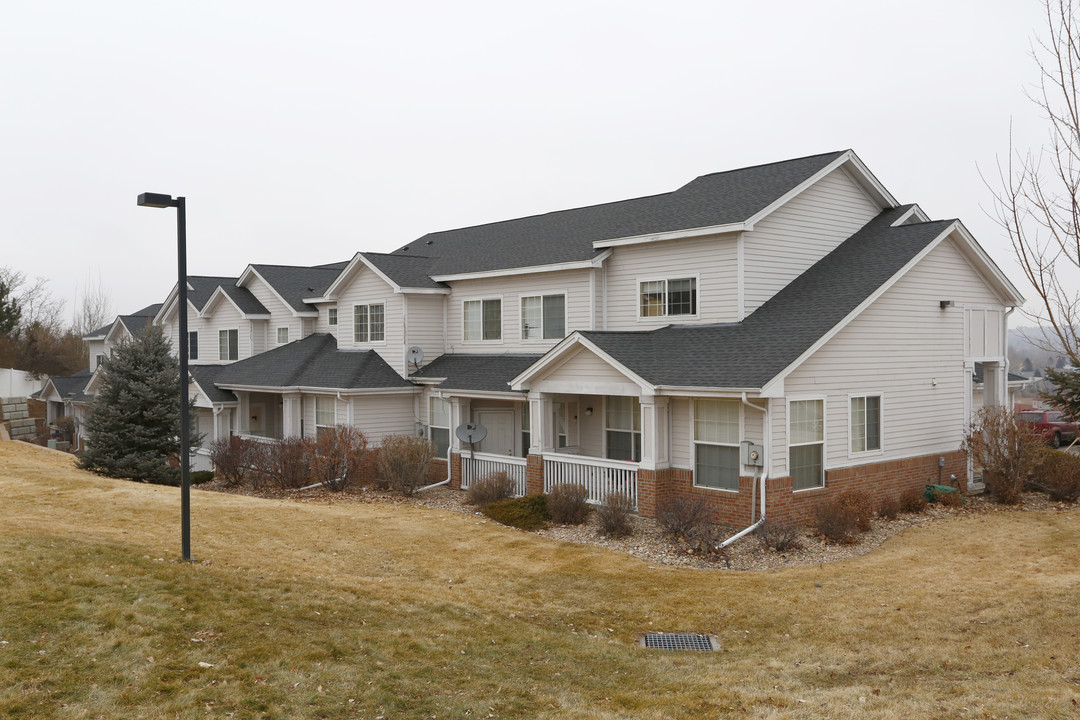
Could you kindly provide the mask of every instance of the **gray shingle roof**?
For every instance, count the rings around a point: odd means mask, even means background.
[[[230,391],[219,388],[214,384],[218,381],[222,370],[231,366],[227,365],[189,365],[189,374],[195,379],[199,386],[211,401],[215,403],[236,402],[238,398]]]
[[[430,277],[432,265],[438,260],[427,257],[364,252],[363,257],[401,287],[418,288],[447,288],[446,284],[434,281]]]
[[[162,305],[160,302],[146,307],[130,315],[119,316],[120,320],[132,335],[136,334],[152,323],[154,317],[156,316]]]
[[[268,314],[270,313],[248,289],[235,286],[239,278],[231,277],[197,276],[188,276],[188,283],[190,287],[188,294],[189,303],[201,311],[205,309],[207,303],[219,286],[243,313],[251,315]]]
[[[411,387],[411,383],[399,375],[374,351],[339,351],[333,334],[318,333],[221,368],[213,382],[223,386],[294,387],[314,387],[332,389],[361,389]]]
[[[670,326],[653,331],[623,332],[585,331],[580,333],[648,382],[657,385],[715,387],[720,388],[760,388],[787,367],[951,225],[952,220],[889,227],[910,205],[883,212],[740,323],[700,326]]]
[[[473,272],[589,260],[601,252],[591,247],[594,241],[736,223],[748,219],[842,155],[841,151],[701,176],[674,192],[429,234],[395,251],[394,255],[416,255],[431,259],[428,274],[437,275]]]
[[[415,378],[447,378],[437,386],[442,389],[510,392],[509,381],[518,375],[539,359],[542,355],[526,355],[504,354],[499,355],[443,354],[411,376]]]
[[[315,312],[315,307],[303,302],[304,298],[321,296],[329,285],[333,282],[348,263],[348,262],[309,267],[271,265],[255,265],[251,266],[286,302],[294,310],[301,312]]]
[[[78,401],[89,398],[82,392],[92,376],[92,371],[88,368],[69,376],[50,376],[49,380],[56,389],[61,398],[65,398]]]

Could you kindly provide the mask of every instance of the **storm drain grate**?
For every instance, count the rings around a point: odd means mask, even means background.
[[[719,650],[720,646],[718,641],[715,637],[703,634],[685,633],[648,633],[638,642],[647,648],[678,651],[684,650],[703,651],[712,651]]]

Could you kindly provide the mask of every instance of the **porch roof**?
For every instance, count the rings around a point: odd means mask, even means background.
[[[359,351],[339,351],[335,336],[325,333],[316,333],[305,338],[234,363],[221,367],[214,382],[218,387],[251,387],[284,388],[305,387],[335,389],[366,389],[409,388],[412,384],[396,372],[373,350]]]
[[[760,388],[779,375],[951,226],[953,220],[891,226],[910,206],[884,211],[741,322],[693,326],[669,326],[652,331],[581,331],[580,335],[652,385],[724,388]]]
[[[444,389],[463,390],[487,392],[515,392],[509,387],[509,382],[524,371],[542,356],[538,354],[521,355],[517,354],[482,355],[478,354],[443,354],[411,376],[416,379],[445,378],[437,387]]]
[[[80,401],[90,398],[83,392],[92,375],[92,370],[86,368],[70,376],[50,376],[47,382],[52,384],[58,396],[63,400]],[[45,387],[35,395],[41,397],[44,393]]]
[[[217,387],[216,383],[220,377],[222,371],[229,365],[189,365],[189,373],[196,381],[203,392],[212,403],[231,403],[237,401],[237,397],[230,391]]]

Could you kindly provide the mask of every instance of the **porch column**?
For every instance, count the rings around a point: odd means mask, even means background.
[[[640,468],[650,470],[657,470],[669,468],[669,398],[665,396],[642,396],[640,400],[641,413],[642,453]]]
[[[238,391],[235,393],[238,398],[237,415],[237,422],[234,429],[238,433],[242,433],[246,434],[250,432],[250,397],[248,392]]]
[[[527,451],[526,490],[527,494],[539,494],[543,492],[544,482],[543,452],[554,452],[554,440],[553,409],[551,400],[538,392],[530,392],[528,398],[528,411],[530,415],[530,446]]]
[[[461,453],[462,449],[462,443],[458,438],[455,431],[461,425],[469,421],[471,413],[471,405],[469,399],[456,397],[450,397],[450,440],[452,452],[457,453]]]
[[[302,430],[302,425],[301,420],[303,411],[302,402],[302,396],[298,393],[289,393],[282,396],[282,436],[287,438],[290,437],[300,437]]]

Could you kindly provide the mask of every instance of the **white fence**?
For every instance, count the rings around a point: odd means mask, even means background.
[[[515,483],[515,496],[524,496],[526,492],[526,470],[527,462],[525,458],[481,453],[473,453],[472,456],[463,453],[461,457],[462,469],[461,489],[467,489],[471,483],[481,479],[490,473],[505,472]]]
[[[0,368],[0,398],[25,398],[44,387],[45,377],[35,380],[28,371]]]
[[[588,490],[588,503],[601,504],[609,493],[620,492],[629,496],[637,509],[637,463],[557,454],[544,456],[544,493],[550,492],[554,486],[561,484],[581,484]]]

